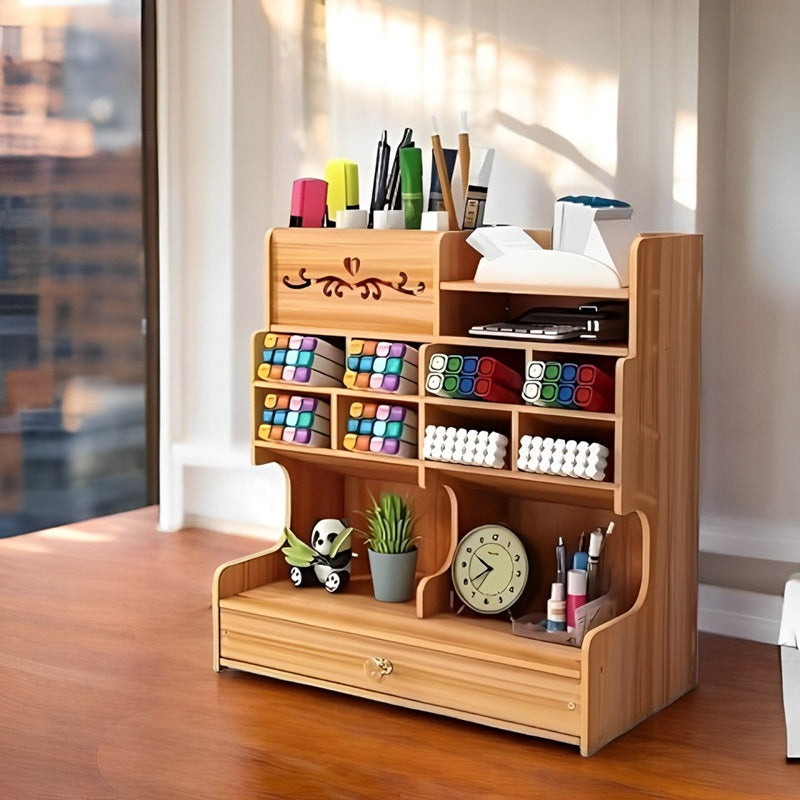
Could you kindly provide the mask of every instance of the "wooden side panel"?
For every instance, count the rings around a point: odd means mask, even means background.
[[[450,569],[457,543],[458,511],[456,494],[450,486],[443,485],[439,494],[440,501],[437,505],[435,527],[436,531],[435,542],[431,543],[434,550],[433,572],[422,579],[418,585],[416,597],[417,616],[421,618],[430,617],[437,613],[443,613],[449,610],[451,586]]]
[[[696,683],[698,504],[699,442],[700,310],[702,239],[699,235],[680,236],[649,236],[638,240],[636,268],[631,288],[637,323],[636,357],[637,379],[624,385],[636,388],[623,402],[623,434],[639,444],[628,451],[625,480],[633,487],[630,502],[637,504],[643,521],[642,588],[632,613],[590,633],[584,645],[584,701],[587,711],[581,749],[586,755],[691,689]]]

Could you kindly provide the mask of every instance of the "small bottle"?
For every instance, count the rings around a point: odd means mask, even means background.
[[[586,603],[586,595],[587,573],[585,570],[570,569],[567,574],[566,624],[567,622],[567,632],[574,632],[576,623],[576,610]]]
[[[551,596],[547,603],[547,613],[546,630],[549,632],[558,632],[567,630],[566,619],[566,602],[564,598],[564,584],[560,582],[553,582],[551,589]]]

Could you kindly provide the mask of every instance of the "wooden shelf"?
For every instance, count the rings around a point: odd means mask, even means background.
[[[445,612],[423,620],[416,616],[414,602],[398,603],[380,603],[373,599],[369,578],[352,580],[347,592],[331,596],[322,589],[299,590],[287,580],[270,583],[221,601],[221,606],[238,612],[356,635],[362,633],[367,622],[374,639],[418,646],[421,640],[443,653],[474,658],[485,658],[490,651],[493,659],[509,665],[530,668],[575,678],[580,676],[581,649],[520,637],[508,636],[506,624],[495,619]]]
[[[377,329],[366,338],[373,338],[414,343],[423,343],[437,340],[432,334],[415,333],[411,335],[405,330],[387,328],[385,329]],[[311,324],[304,324],[303,329],[304,334],[326,337],[342,336],[342,329]],[[274,324],[269,326],[271,331],[284,334],[292,334],[297,332],[297,326],[291,325]]]
[[[330,402],[332,447],[318,448],[254,439],[250,445],[254,464],[277,463],[286,478],[286,524],[303,538],[321,516],[356,521],[373,497],[388,489],[408,495],[418,513],[419,550],[416,597],[407,603],[381,604],[373,600],[364,543],[355,542],[351,581],[344,594],[330,595],[322,589],[295,589],[279,545],[218,567],[213,584],[214,668],[233,668],[574,744],[586,756],[687,692],[696,682],[696,635],[701,237],[694,235],[645,235],[632,244],[630,288],[607,290],[474,283],[478,255],[466,243],[466,233],[274,230],[265,237],[266,330],[275,332],[400,341],[420,344],[419,394],[409,395],[252,380],[252,424],[255,437],[266,392],[307,394]],[[478,525],[502,522],[520,535],[533,569],[524,594],[512,610],[515,617],[544,610],[555,573],[554,547],[560,535],[573,549],[580,533],[616,523],[603,551],[602,565],[617,615],[589,631],[580,647],[513,636],[508,618],[453,613],[450,571],[458,539]],[[449,355],[488,354],[520,374],[529,359],[589,362],[614,376],[613,412],[600,413],[508,403],[468,401],[425,395],[426,358],[438,348]],[[499,430],[509,437],[506,469],[494,469],[349,451],[340,447],[350,401],[355,398],[400,404],[418,411],[417,448],[421,457],[424,427],[431,424]],[[462,331],[530,308],[534,296],[563,306],[571,298],[628,300],[630,334],[626,343],[555,343],[468,337]],[[609,482],[599,482],[519,471],[514,466],[521,437],[538,435],[599,441],[609,447]],[[254,377],[262,357],[263,330],[253,337],[251,357]],[[373,659],[393,665],[391,672],[376,678]],[[545,247],[550,234],[530,232]]]
[[[629,298],[629,288],[604,288],[588,289],[584,287],[559,287],[522,284],[491,283],[477,282],[472,280],[441,281],[439,287],[441,291],[461,292],[497,293],[531,295],[551,297],[555,296],[589,298],[618,299],[625,300]]]
[[[513,350],[528,349],[533,351],[618,357],[624,357],[628,355],[628,349],[627,344],[589,344],[578,342],[547,342],[517,339],[497,339],[485,337],[453,336],[441,336],[436,339],[436,344],[451,345],[460,347],[471,348],[509,349]]]
[[[425,405],[434,407],[439,406],[459,410],[492,411],[513,412],[525,415],[551,417],[565,421],[572,420],[578,420],[602,423],[614,423],[617,418],[613,413],[597,412],[592,412],[575,409],[567,409],[528,405],[523,403],[515,404],[505,404],[476,401],[461,400],[429,395],[424,397]]]

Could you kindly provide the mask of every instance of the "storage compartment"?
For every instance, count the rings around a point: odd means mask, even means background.
[[[253,379],[260,382],[285,384],[302,388],[341,387],[345,366],[345,338],[332,336],[321,337],[306,333],[279,333],[258,331],[253,338]]]
[[[419,343],[366,339],[352,336],[347,343],[347,354],[343,384],[349,389],[396,395],[419,395]]]
[[[422,454],[428,466],[439,467],[457,466],[461,468],[496,472],[510,469],[513,458],[513,452],[510,413],[487,404],[476,403],[466,404],[444,400],[440,403],[430,400],[426,405],[426,412]]]
[[[421,388],[426,395],[450,398],[457,400],[469,400],[505,404],[518,404],[522,403],[521,392],[524,380],[525,354],[524,349],[496,348],[487,343],[477,343],[474,347],[446,344],[434,344],[423,346],[422,355],[423,363]]]
[[[268,324],[271,330],[286,331],[296,329],[312,332],[340,331],[345,320],[348,329],[366,337],[389,335],[430,338],[438,334],[438,288],[440,259],[469,258],[465,234],[396,230],[304,229],[274,229],[267,234]]]
[[[242,663],[262,663],[268,653],[269,670],[301,681],[309,678],[334,687],[348,687],[356,693],[408,700],[444,714],[473,715],[487,719],[496,719],[568,735],[575,741],[580,732],[581,713],[580,684],[577,663],[571,664],[571,676],[536,670],[533,664],[524,665],[525,647],[519,647],[516,664],[506,664],[438,649],[434,640],[429,647],[422,648],[402,643],[406,627],[388,619],[382,620],[381,638],[350,633],[341,629],[341,621],[332,620],[330,625],[305,624],[281,619],[255,616],[254,607],[280,606],[281,596],[267,587],[265,591],[224,602],[221,614],[222,648],[225,660]],[[331,603],[353,598],[331,597]]]
[[[514,619],[535,612],[545,613],[552,582],[556,580],[556,562],[555,549],[560,537],[564,540],[567,556],[567,567],[571,568],[582,534],[587,547],[589,533],[598,527],[606,530],[610,522],[615,522],[613,533],[605,539],[599,566],[602,589],[613,597],[617,615],[633,607],[641,582],[642,526],[636,513],[622,517],[605,510],[501,495],[489,489],[482,490],[471,484],[468,491],[460,492],[457,477],[453,486],[458,495],[458,524],[459,538],[474,528],[486,525],[505,525],[523,541],[529,562],[529,577],[524,594],[509,610]],[[507,615],[497,615],[486,619],[495,624],[498,634],[513,634]],[[476,616],[468,610],[463,610],[454,623],[463,616]]]
[[[419,427],[419,405],[414,400],[410,402],[401,397],[390,399],[378,399],[366,393],[362,396],[348,395],[338,397],[338,430],[337,449],[366,456],[380,456],[409,459],[416,459],[418,455]]]
[[[566,411],[564,416],[555,417],[551,415],[528,413],[519,413],[518,437],[516,441],[513,462],[516,471],[549,475],[570,480],[587,480],[613,483],[615,453],[614,422],[593,419],[587,416],[568,417]]]
[[[254,388],[253,416],[253,428],[258,445],[272,445],[309,448],[330,448],[335,401],[325,389],[304,389],[288,384],[275,389],[259,386]]]
[[[528,352],[526,360],[522,396],[526,405],[604,413],[613,413],[615,409],[615,381],[616,359],[608,357],[558,353],[534,350]]]
[[[445,282],[441,286],[443,296],[440,315],[440,331],[442,336],[468,337],[480,340],[488,337],[469,333],[470,328],[514,320],[534,308],[552,308],[575,309],[582,305],[602,299],[596,294],[587,294],[578,290],[540,294],[533,286],[527,292],[524,286],[512,286],[477,284],[468,281],[458,282]],[[573,339],[569,343],[590,346],[616,344],[624,346],[628,336],[622,335],[607,342]],[[500,331],[491,338],[524,343],[535,340],[513,337]],[[611,299],[622,301],[628,298],[628,289],[615,290]]]

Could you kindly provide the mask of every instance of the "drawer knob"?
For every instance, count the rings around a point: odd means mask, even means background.
[[[389,659],[378,657],[371,657],[366,660],[364,664],[364,669],[366,677],[373,681],[380,682],[385,677],[392,673],[393,669],[393,664]]]

